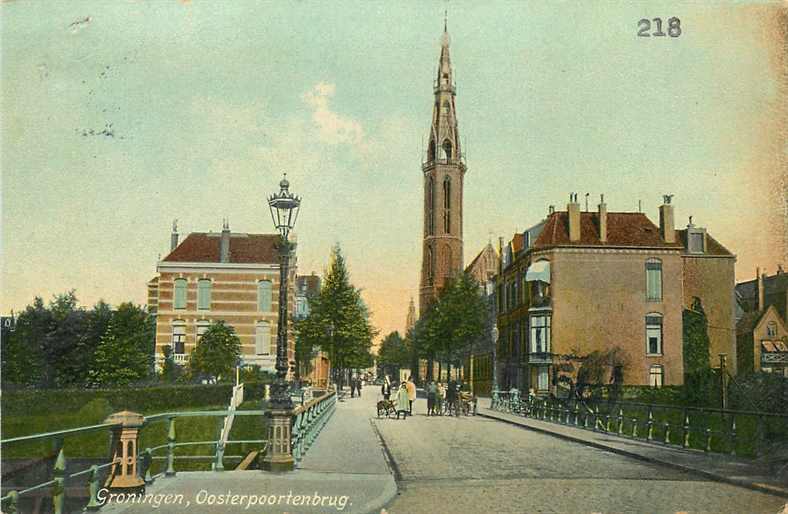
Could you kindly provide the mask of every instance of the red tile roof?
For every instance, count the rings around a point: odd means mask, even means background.
[[[274,264],[279,262],[278,250],[276,246],[279,240],[279,235],[273,234],[245,234],[233,233],[230,237],[230,263],[237,263]],[[192,233],[168,255],[163,260],[167,262],[205,262],[220,263],[220,233]]]
[[[567,211],[556,211],[549,216],[543,230],[532,246],[536,248],[544,248],[556,246],[613,246],[682,248],[681,242],[667,243],[662,239],[658,228],[643,213],[617,212],[611,212],[607,214],[607,242],[602,242],[599,238],[599,225],[598,212],[580,212],[581,236],[579,241],[572,242],[569,240],[568,215]]]

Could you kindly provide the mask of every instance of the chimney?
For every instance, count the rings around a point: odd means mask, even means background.
[[[674,214],[673,206],[671,202],[673,195],[663,195],[664,203],[660,206],[659,211],[660,234],[663,240],[668,243],[675,243],[676,241],[675,233]]]
[[[178,245],[179,235],[177,229],[177,219],[175,219],[172,224],[171,243],[171,251],[174,251]]]
[[[757,312],[760,312],[765,309],[765,301],[764,280],[765,274],[761,274],[760,268],[756,268],[757,282],[757,291],[758,295]]]
[[[230,236],[229,221],[224,218],[222,230],[220,238],[220,262],[225,263],[230,262]]]
[[[599,232],[599,237],[601,242],[607,242],[607,210],[606,205],[604,201],[604,195],[600,195],[600,202],[598,206]]]
[[[570,196],[570,201],[567,205],[569,228],[569,238],[571,242],[575,242],[579,241],[581,236],[580,223],[580,206],[577,200],[577,193],[572,193]]]

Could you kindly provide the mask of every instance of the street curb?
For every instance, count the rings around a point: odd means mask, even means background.
[[[612,447],[596,442],[540,428],[522,424],[515,421],[480,412],[477,415],[490,419],[507,423],[525,429],[603,450],[642,461],[661,465],[682,471],[703,476],[712,480],[746,488],[773,495],[788,498],[788,490],[764,484],[742,479],[733,478],[669,461],[646,456],[634,452]]]
[[[393,491],[384,490],[379,497],[382,500],[378,506],[378,501],[375,502],[375,508],[368,511],[371,514],[380,512],[383,509],[399,494],[399,484],[402,480],[402,476],[400,470],[378,428],[374,420],[370,418],[369,421],[372,428],[380,443],[385,461],[392,475]]]

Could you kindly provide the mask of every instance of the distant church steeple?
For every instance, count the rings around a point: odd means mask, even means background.
[[[450,39],[444,19],[444,31],[441,38],[441,48],[436,79],[433,85],[434,101],[426,160],[422,165],[424,185],[424,218],[423,251],[419,306],[420,315],[424,313],[451,276],[463,269],[463,218],[462,213],[464,176],[466,169],[460,143],[455,102],[456,91],[449,51]]]
[[[410,302],[408,307],[408,311],[406,319],[405,333],[406,337],[415,326],[416,320],[416,313],[414,301],[411,296]]]

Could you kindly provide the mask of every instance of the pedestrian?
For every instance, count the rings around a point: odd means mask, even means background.
[[[436,384],[434,381],[430,381],[427,387],[427,415],[430,416],[435,414],[435,406],[438,389]]]
[[[457,385],[454,380],[451,380],[448,385],[446,396],[447,407],[450,415],[452,410],[454,411],[455,415],[458,415],[457,400]]]
[[[412,415],[412,407],[413,403],[416,399],[416,387],[413,381],[412,374],[408,379],[406,383],[406,387],[408,395],[409,401],[409,415],[413,416]]]
[[[389,400],[390,399],[391,391],[391,385],[390,380],[388,375],[386,375],[383,382],[381,390],[381,393],[385,400]]]
[[[361,397],[361,393],[362,387],[364,381],[361,379],[360,378],[357,382],[356,389],[357,387],[357,393],[359,398]]]
[[[401,412],[405,420],[408,414],[411,403],[409,400],[409,397],[406,382],[402,382],[398,390],[396,397],[396,401],[397,419],[399,419]]]
[[[350,381],[351,398],[353,398],[355,394],[355,378],[352,376],[351,375],[349,383]]]
[[[443,384],[439,382],[437,385],[436,406],[436,410],[438,415],[443,415],[443,408],[445,397],[445,388]]]

